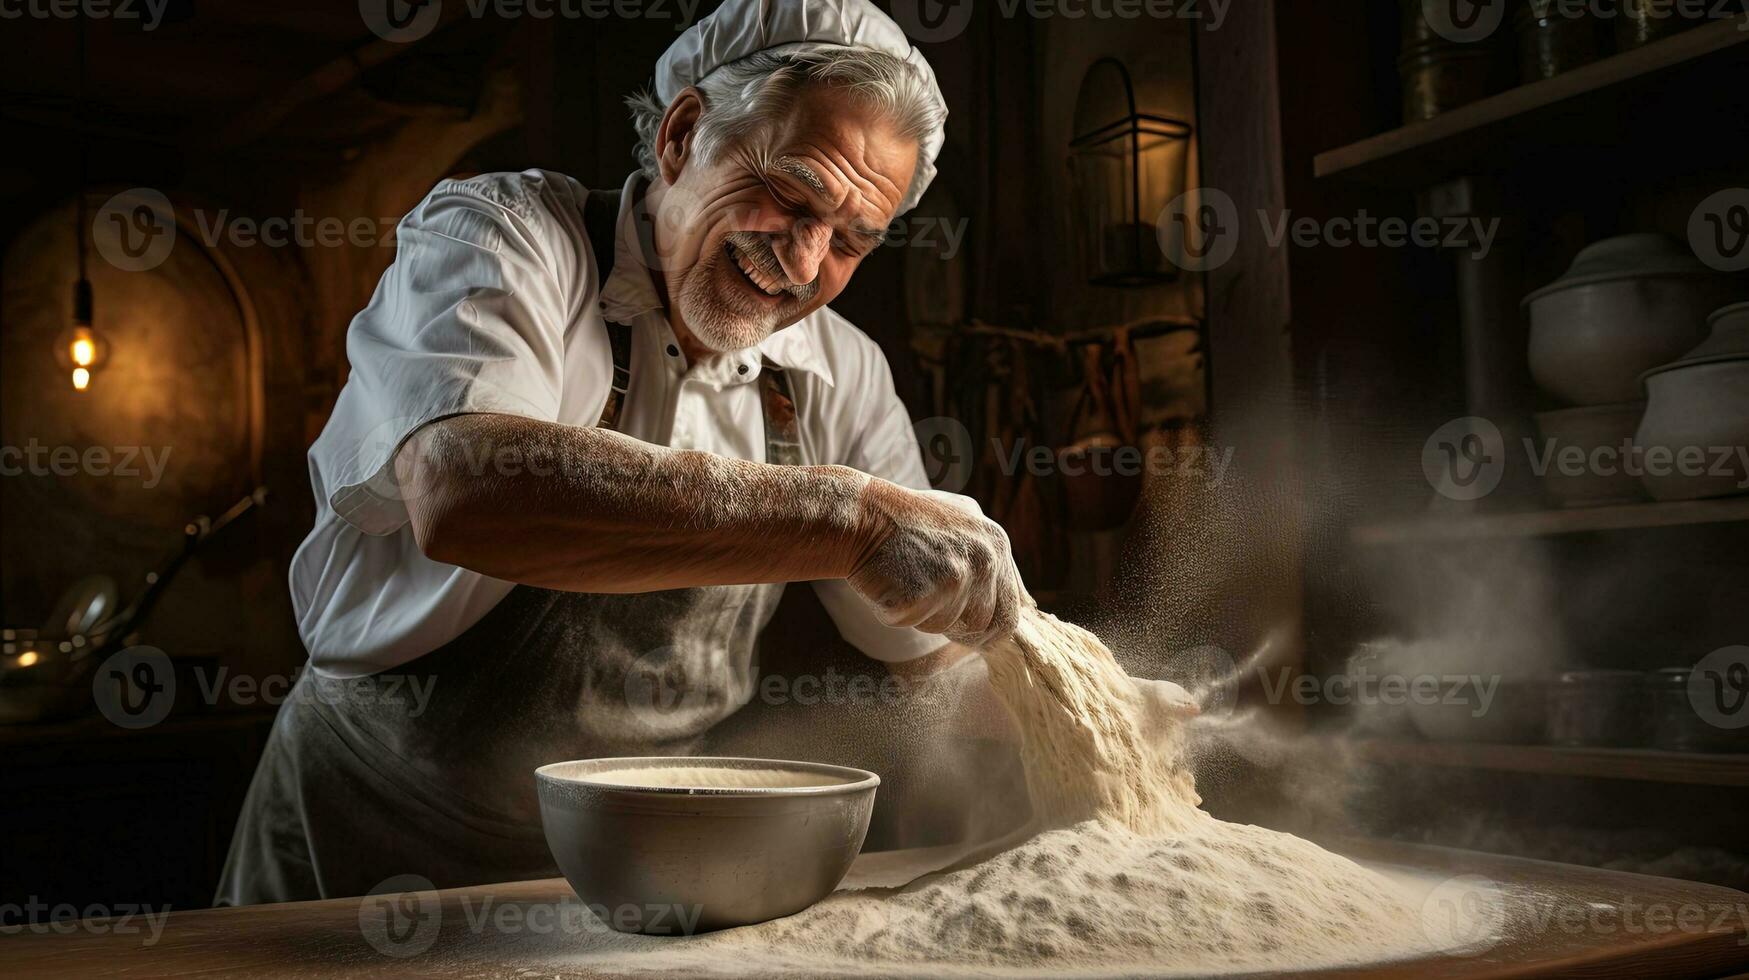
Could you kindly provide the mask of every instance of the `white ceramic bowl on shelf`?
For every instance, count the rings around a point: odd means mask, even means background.
[[[1703,265],[1677,240],[1661,234],[1631,234],[1603,240],[1582,249],[1562,278],[1529,294],[1523,302],[1530,318],[1529,367],[1540,388],[1571,405],[1586,406],[1631,402],[1641,399],[1640,374],[1679,357],[1704,339],[1707,313],[1744,296],[1742,284]]]
[[[1642,481],[1650,495],[1659,500],[1688,500],[1749,493],[1749,465],[1743,458],[1749,450],[1749,303],[1739,303],[1717,310],[1707,321],[1711,331],[1708,339],[1679,360],[1650,370],[1641,377],[1648,395],[1647,410],[1634,440],[1644,456]]]

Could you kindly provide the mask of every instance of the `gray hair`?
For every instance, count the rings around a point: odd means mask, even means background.
[[[789,111],[805,85],[823,84],[847,88],[853,96],[893,123],[900,135],[922,143],[945,122],[945,114],[923,74],[900,58],[880,51],[848,48],[823,52],[775,54],[764,50],[721,66],[697,83],[706,107],[694,135],[694,152],[707,163],[725,147],[760,134]],[[660,179],[655,143],[667,107],[647,88],[625,99],[638,140],[634,155],[646,177]],[[918,175],[926,168],[916,167],[905,197],[909,199]]]

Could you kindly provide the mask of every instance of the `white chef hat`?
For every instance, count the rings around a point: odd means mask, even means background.
[[[778,54],[811,54],[846,48],[873,50],[893,55],[918,69],[945,118],[947,108],[930,65],[893,20],[867,0],[726,0],[712,13],[681,34],[657,62],[654,77],[656,96],[667,106],[684,88],[697,83],[723,65],[762,51]],[[944,141],[944,131],[939,127],[923,138],[911,191],[899,209],[901,214],[914,207],[936,174],[934,163]]]

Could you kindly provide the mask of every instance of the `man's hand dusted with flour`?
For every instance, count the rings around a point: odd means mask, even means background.
[[[245,806],[219,898],[236,904],[364,893],[390,875],[414,872],[441,886],[553,874],[536,815],[529,771],[555,759],[628,754],[684,754],[754,693],[754,643],[788,582],[812,582],[844,637],[874,659],[913,662],[955,640],[977,647],[1008,636],[1026,599],[1003,532],[966,499],[929,491],[910,423],[877,345],[828,308],[895,217],[913,207],[932,178],[946,112],[931,69],[896,26],[866,0],[730,0],[679,38],[656,66],[654,90],[630,99],[642,167],[617,191],[588,190],[556,172],[496,174],[442,182],[398,226],[398,257],[347,334],[352,375],[309,459],[319,518],[292,565],[291,590],[314,667],[282,712]],[[649,666],[680,679],[674,710],[635,711],[632,679]]]

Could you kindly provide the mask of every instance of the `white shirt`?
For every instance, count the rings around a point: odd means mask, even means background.
[[[398,256],[347,333],[351,374],[308,460],[318,512],[314,528],[292,559],[289,582],[300,633],[318,671],[340,676],[367,674],[405,663],[459,636],[509,593],[514,584],[426,558],[415,541],[393,475],[392,456],[409,434],[430,421],[462,413],[505,413],[584,427],[598,423],[612,375],[607,319],[633,327],[632,380],[618,429],[648,443],[763,461],[766,446],[758,380],[764,357],[788,370],[795,394],[804,463],[847,465],[916,490],[929,487],[913,430],[878,345],[826,307],[773,334],[758,348],[689,365],[667,320],[637,244],[633,202],[642,177],[629,179],[621,198],[614,269],[602,288],[581,216],[585,190],[563,174],[533,170],[442,181],[397,227]],[[891,662],[923,656],[942,645],[941,637],[884,626],[844,581],[821,581],[814,588],[844,637],[869,656]]]

